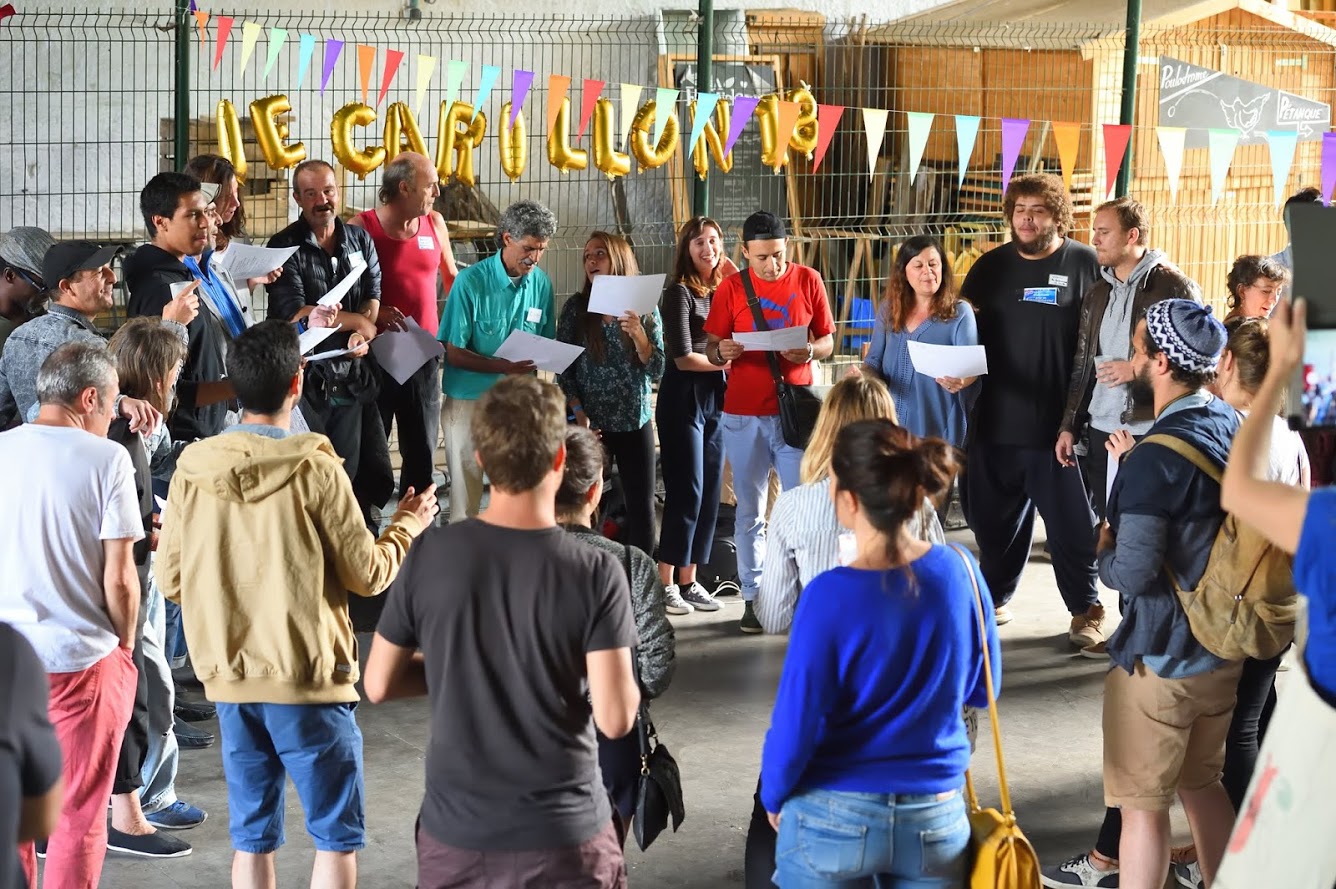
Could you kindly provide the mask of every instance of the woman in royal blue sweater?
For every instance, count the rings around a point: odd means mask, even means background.
[[[762,763],[761,798],[778,832],[775,882],[783,889],[826,886],[931,889],[963,885],[970,831],[961,789],[971,750],[960,715],[963,705],[987,707],[978,611],[969,571],[988,596],[976,563],[949,548],[914,539],[906,525],[927,497],[938,498],[949,489],[956,470],[952,447],[939,439],[920,440],[885,419],[854,422],[839,433],[832,458],[833,494],[839,522],[856,534],[858,557],[849,565],[816,576],[799,600]],[[990,646],[995,682],[1000,682],[1000,650],[992,610],[986,607],[984,632]]]

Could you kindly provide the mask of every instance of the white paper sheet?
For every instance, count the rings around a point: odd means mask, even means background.
[[[1107,465],[1106,474],[1106,496],[1105,503],[1107,504],[1111,498],[1114,483],[1120,464],[1118,458],[1106,451]]]
[[[282,266],[297,251],[298,247],[286,248],[274,248],[254,246],[233,241],[219,257],[217,266],[242,285],[250,278],[263,277]]]
[[[588,312],[622,317],[628,310],[642,316],[651,315],[657,306],[663,291],[666,276],[662,274],[629,276],[599,275],[593,279]]]
[[[159,524],[161,524],[165,516],[167,506],[167,502],[164,498],[154,495],[154,499],[158,510]]]
[[[340,306],[343,297],[366,269],[365,261],[352,263],[351,271],[323,296],[318,301],[318,305],[333,306]]]
[[[737,332],[732,335],[732,339],[742,345],[747,351],[784,351],[805,348],[808,342],[808,327],[798,326],[765,331]]]
[[[341,325],[335,325],[334,327],[322,328],[309,328],[299,335],[299,345],[300,351],[304,355],[321,343],[336,331],[340,329]]]
[[[335,349],[313,354],[306,356],[307,363],[339,358],[350,354],[361,346],[341,349]]]
[[[400,385],[404,385],[409,378],[431,359],[444,354],[445,346],[417,324],[413,318],[407,317],[405,321],[405,330],[382,333],[372,340],[370,348],[382,368]]]
[[[585,349],[523,331],[517,330],[512,332],[495,353],[494,357],[517,362],[532,361],[538,369],[555,373],[563,373]]]
[[[916,372],[935,378],[946,377],[963,378],[987,374],[988,370],[986,354],[984,346],[949,346],[918,342],[911,340],[908,344],[909,355]]]

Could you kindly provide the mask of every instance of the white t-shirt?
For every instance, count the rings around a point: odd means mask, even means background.
[[[144,531],[131,460],[125,447],[76,428],[26,424],[0,435],[0,465],[7,468],[5,503],[0,510],[0,620],[11,624],[29,640],[49,673],[75,672],[87,669],[113,651],[119,642],[107,610],[103,580],[105,561],[102,540],[142,539]]]
[[[1302,479],[1310,474],[1309,459],[1301,437],[1298,433],[1290,428],[1285,418],[1276,415],[1273,420],[1267,480],[1299,487]]]

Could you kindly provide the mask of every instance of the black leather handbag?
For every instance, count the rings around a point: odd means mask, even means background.
[[[806,448],[816,424],[823,398],[809,386],[789,384],[783,379],[778,358],[774,352],[767,351],[766,356],[776,387],[783,440],[789,446],[802,450]],[[750,270],[744,270],[741,275],[748,305],[752,313],[756,331],[763,331],[771,329],[765,318],[753,285]]]

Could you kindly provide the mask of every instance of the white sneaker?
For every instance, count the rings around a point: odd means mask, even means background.
[[[1093,864],[1090,854],[1086,853],[1075,857],[1059,865],[1043,870],[1040,877],[1041,885],[1053,889],[1063,889],[1063,887],[1089,887],[1089,889],[1116,889],[1119,885],[1119,872],[1116,867],[1110,870],[1102,870]]]
[[[678,584],[673,584],[665,586],[665,609],[668,614],[679,615],[691,614],[694,610],[692,605],[683,599]]]
[[[995,607],[995,625],[1000,626],[1010,623],[1014,618],[1014,614],[1007,604]]]
[[[722,607],[706,589],[697,582],[693,582],[682,594],[682,599],[691,607],[700,612],[718,612]]]
[[[1204,883],[1197,861],[1188,863],[1171,863],[1171,873],[1178,885],[1187,889],[1202,889]]]

